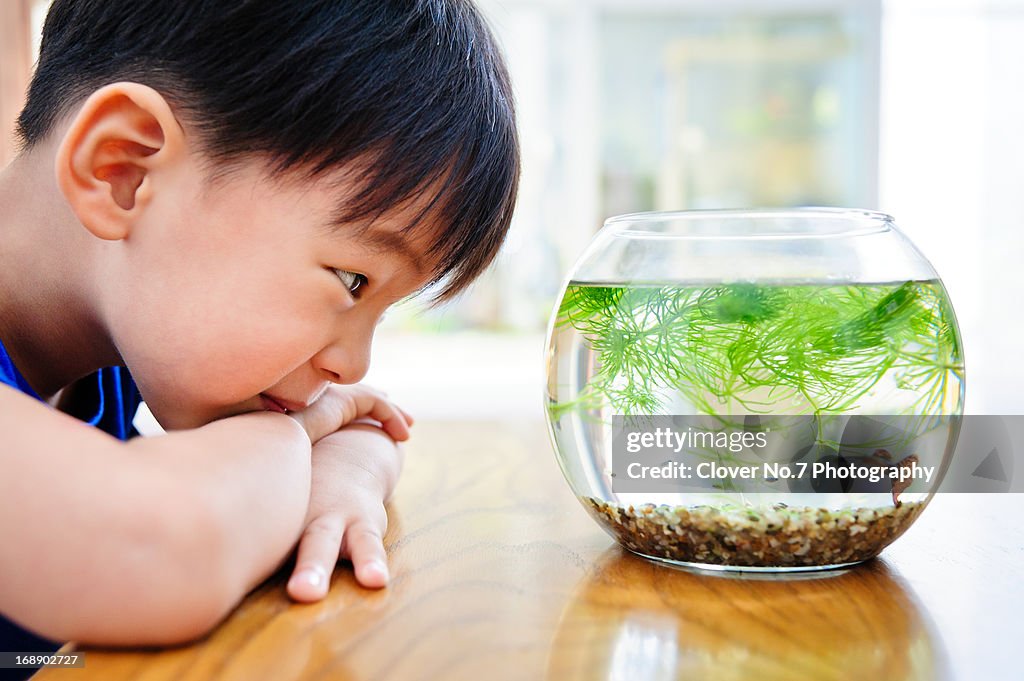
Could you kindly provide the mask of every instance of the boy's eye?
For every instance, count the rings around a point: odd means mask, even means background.
[[[338,269],[334,269],[334,271],[353,297],[358,298],[361,293],[362,287],[367,283],[367,279],[364,275],[343,270]]]

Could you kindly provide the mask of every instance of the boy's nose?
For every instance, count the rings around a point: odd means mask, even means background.
[[[324,374],[326,379],[333,382],[343,384],[355,384],[364,378],[369,369],[372,335],[363,340],[358,340],[350,338],[341,340],[325,348],[313,358],[313,363],[317,370]]]

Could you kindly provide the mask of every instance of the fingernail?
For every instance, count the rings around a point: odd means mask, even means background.
[[[389,579],[389,572],[386,564],[376,560],[369,563],[366,569],[370,571],[379,573],[385,581]]]
[[[323,584],[325,576],[321,570],[313,567],[308,567],[302,569],[292,577],[292,583],[296,585],[303,584],[310,586],[314,588],[319,588]]]

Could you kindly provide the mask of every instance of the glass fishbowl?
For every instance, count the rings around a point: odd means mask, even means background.
[[[863,210],[804,208],[780,210],[731,210],[633,214],[609,219],[572,269],[548,329],[546,407],[550,434],[564,476],[589,514],[624,547],[646,557],[692,568],[775,572],[818,570],[850,565],[874,557],[913,523],[936,492],[953,454],[963,409],[964,367],[960,335],[949,299],[937,273],[887,215]]]

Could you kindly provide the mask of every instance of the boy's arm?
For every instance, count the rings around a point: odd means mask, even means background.
[[[249,414],[218,421],[198,429],[123,443],[9,388],[0,386],[0,611],[18,623],[50,638],[102,645],[169,644],[190,640],[207,632],[250,590],[277,567],[301,531],[310,489],[310,440],[303,428],[289,416],[270,413]]]

